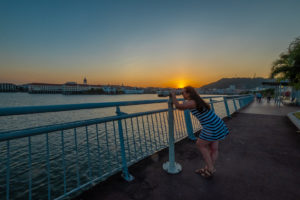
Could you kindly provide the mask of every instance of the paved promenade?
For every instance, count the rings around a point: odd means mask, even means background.
[[[272,115],[286,116],[288,113],[300,110],[300,107],[292,106],[283,106],[282,103],[280,107],[276,106],[273,100],[269,103],[267,103],[266,99],[263,99],[261,103],[258,103],[256,102],[252,104],[246,108],[241,111],[241,113],[257,114]]]
[[[119,174],[112,177],[80,195],[77,199],[84,199],[88,200],[105,199],[113,200],[118,199],[132,199],[193,200],[201,199],[209,200],[300,200],[300,134],[296,132],[296,128],[288,119],[285,115],[285,113],[300,109],[299,107],[283,107],[279,108],[271,104],[261,103],[262,104],[254,103],[247,108],[233,115],[231,119],[225,119],[226,123],[231,131],[230,135],[220,143],[220,152],[219,159],[216,164],[217,171],[213,179],[207,180],[193,172],[204,164],[200,153],[196,147],[194,142],[187,140],[182,141],[175,146],[176,156],[176,161],[182,165],[183,170],[180,174],[174,175],[167,174],[162,168],[162,164],[168,160],[168,150],[160,152],[153,156],[144,160],[129,168],[130,171],[135,178],[132,182],[128,183],[121,179]]]

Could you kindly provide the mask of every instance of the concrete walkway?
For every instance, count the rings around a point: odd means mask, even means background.
[[[300,134],[296,132],[296,128],[283,113],[288,112],[290,108],[283,107],[279,110],[269,105],[253,103],[251,106],[233,115],[231,119],[224,119],[231,131],[230,135],[220,143],[220,152],[219,159],[216,164],[217,171],[213,179],[207,180],[193,172],[204,164],[200,153],[193,142],[185,139],[176,145],[176,161],[182,165],[183,170],[180,174],[174,175],[167,174],[162,168],[162,164],[168,160],[168,151],[164,150],[136,164],[129,169],[131,173],[136,179],[132,182],[128,183],[121,179],[119,174],[112,177],[80,195],[76,199],[96,200],[97,199],[108,199],[112,200],[119,199],[136,199],[195,200],[199,199],[212,200],[300,200]]]
[[[296,110],[300,110],[300,107],[294,106],[285,106],[281,104],[281,106],[279,107],[272,101],[269,103],[268,104],[266,99],[262,99],[261,103],[255,102],[253,103],[249,106],[241,111],[241,113],[249,113],[256,114],[273,115],[286,116],[288,113],[298,111]]]

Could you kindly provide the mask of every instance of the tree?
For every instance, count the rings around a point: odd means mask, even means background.
[[[291,85],[295,87],[296,88],[300,88],[300,37],[297,37],[289,46],[288,51],[281,54],[280,55],[279,59],[273,62],[273,65],[271,69],[271,73],[270,77],[272,78],[276,78],[280,80],[286,79],[290,81]]]

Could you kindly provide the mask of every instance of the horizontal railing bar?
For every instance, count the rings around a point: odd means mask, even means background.
[[[38,113],[54,112],[67,111],[76,110],[87,109],[102,108],[118,106],[124,106],[137,105],[146,104],[161,103],[165,103],[169,100],[165,99],[161,99],[163,100],[152,100],[130,101],[113,102],[95,103],[73,104],[60,105],[56,105],[34,106],[30,106],[14,107],[0,108],[0,116],[17,115],[31,114]],[[224,96],[210,96],[208,97],[203,97],[203,99],[214,98],[219,98]],[[185,99],[181,98],[180,100],[181,102]]]
[[[168,101],[167,99],[162,99],[164,100],[153,100],[133,101],[109,102],[101,103],[94,103],[74,104],[57,105],[37,106],[30,106],[16,107],[0,108],[0,116],[16,115],[29,114],[39,113],[52,112],[67,111],[85,109],[104,108],[108,107],[121,106],[140,105],[143,104],[164,103]]]
[[[209,96],[203,97],[200,95],[202,99],[208,99],[213,98],[211,99],[216,98],[221,98],[226,97],[227,99],[231,99],[235,98],[236,99],[240,98],[244,98],[248,96],[252,96],[250,95],[230,95],[216,96]],[[182,101],[185,99],[181,98],[179,99],[176,100]],[[220,101],[223,102],[223,100]]]
[[[88,120],[84,120],[60,124],[45,126],[26,129],[3,132],[0,133],[0,142],[3,141],[8,140],[25,137],[30,136],[39,135],[44,133],[48,133],[56,131],[64,130],[79,127],[86,126],[95,124],[108,122],[111,121],[124,119],[128,118],[135,117],[156,113],[165,112],[169,110],[167,109],[160,109],[162,110],[157,110],[145,112],[136,113],[130,114],[126,114],[117,116],[113,116],[101,118],[92,119]]]
[[[221,97],[226,97],[227,99],[238,98],[239,97],[240,98],[244,98],[249,96],[253,96],[252,95],[246,94],[242,95],[230,95],[218,96]],[[205,98],[204,96],[203,98]]]
[[[212,103],[216,103],[225,102],[223,100],[218,100],[220,101],[211,101]]]
[[[225,96],[227,95],[219,96],[208,96],[204,97],[200,95],[202,99],[216,98],[221,98]]]
[[[244,99],[246,98],[244,97],[250,97],[252,95],[247,95],[249,96],[238,97],[240,98],[234,98],[235,100]],[[229,99],[228,97],[227,99]]]

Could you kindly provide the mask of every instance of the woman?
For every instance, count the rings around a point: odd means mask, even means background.
[[[199,174],[204,177],[208,178],[212,177],[215,171],[216,171],[214,165],[217,159],[218,155],[218,148],[219,140],[223,139],[228,135],[229,131],[225,124],[220,117],[219,117],[211,110],[209,105],[199,96],[193,87],[188,86],[183,89],[182,94],[186,101],[181,104],[177,101],[176,97],[174,92],[172,92],[172,97],[174,105],[177,109],[182,110],[189,109],[194,116],[199,120],[202,126],[202,130],[196,143],[201,152],[203,157],[206,164],[204,168],[202,168],[195,170],[195,173]]]

